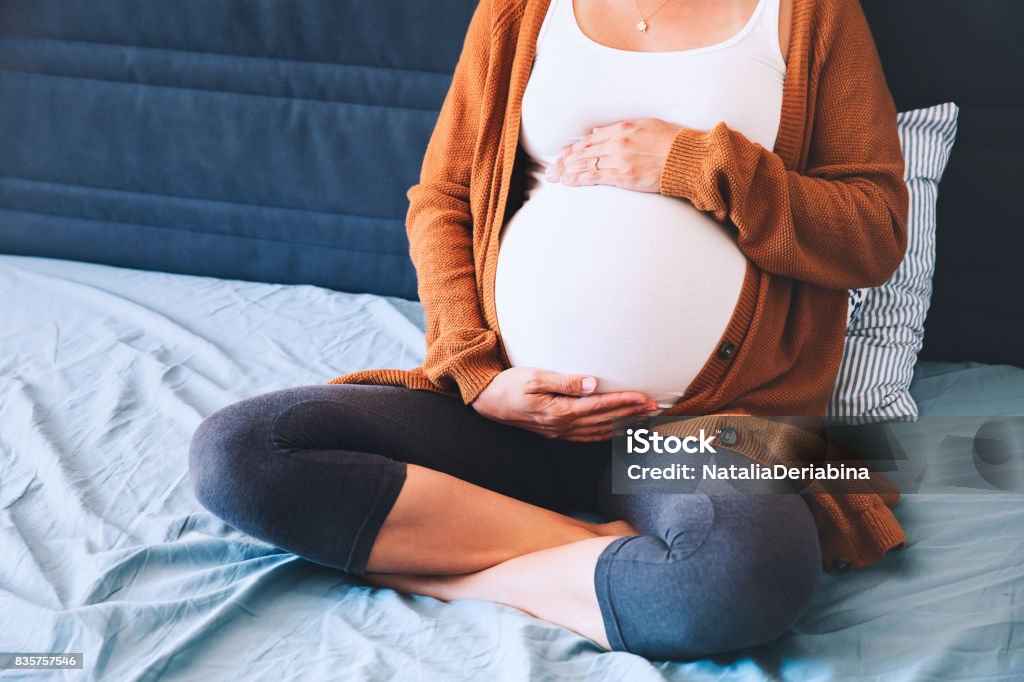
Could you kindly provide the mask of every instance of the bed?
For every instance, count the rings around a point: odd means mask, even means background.
[[[792,633],[772,645],[690,663],[650,662],[627,653],[602,653],[585,639],[507,607],[480,601],[441,602],[377,588],[249,538],[208,513],[191,495],[187,467],[188,442],[198,422],[221,406],[258,393],[325,380],[362,367],[414,367],[424,358],[423,316],[403,235],[404,189],[412,184],[474,2],[452,0],[443,14],[417,2],[159,2],[138,13],[129,0],[10,0],[0,6],[0,385],[0,652],[82,652],[83,671],[0,671],[4,680],[383,680],[876,680],[1021,679],[1024,667],[1024,499],[1019,493],[943,490],[905,495],[896,510],[910,543],[868,570],[829,575]],[[936,293],[912,390],[923,417],[951,417],[950,436],[968,438],[989,417],[1024,415],[1024,358],[1020,350],[1022,273],[1015,263],[1024,231],[997,221],[1010,215],[1023,140],[1015,124],[1024,109],[1024,86],[993,72],[949,63],[953,34],[982,61],[1021,64],[1020,3],[995,1],[968,12],[968,1],[937,0],[921,22],[915,1],[865,1],[898,103],[903,109],[958,98],[962,129],[941,192]],[[908,51],[903,36],[911,24],[926,30]],[[373,47],[395,35],[410,37],[392,52]],[[1007,240],[1003,248],[983,248],[986,238]]]
[[[1024,499],[1018,494],[907,494],[897,509],[911,544],[872,569],[829,577],[793,633],[777,643],[730,658],[685,664],[653,664],[627,653],[602,654],[586,640],[504,606],[478,601],[446,603],[378,588],[251,539],[206,512],[191,495],[187,470],[187,444],[200,419],[221,405],[264,391],[322,381],[323,377],[367,366],[415,367],[424,353],[420,304],[400,298],[332,291],[311,285],[283,285],[155,272],[46,258],[0,255],[0,348],[0,617],[0,651],[82,651],[91,679],[502,680],[587,678],[596,680],[1017,679],[1024,668],[1024,536]],[[1024,369],[975,363],[921,362],[912,391],[925,415],[1024,415]],[[37,672],[7,673],[5,679],[38,679]],[[66,671],[67,679],[82,679],[82,671]]]

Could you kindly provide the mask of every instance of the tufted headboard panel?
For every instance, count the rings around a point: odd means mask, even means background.
[[[405,235],[406,189],[417,181],[420,162],[455,65],[476,0],[3,0],[0,15],[0,251],[231,278],[297,283],[416,298],[416,284]],[[898,107],[908,109],[954,100],[961,108],[958,141],[940,189],[937,275],[922,357],[1024,365],[1024,267],[1024,220],[1019,209],[1024,178],[1024,3],[1019,0],[863,0]]]
[[[404,225],[407,188],[414,183],[475,3],[469,0],[438,3],[390,0],[3,0],[0,9],[0,252],[78,259],[137,268],[287,283],[309,283],[342,290],[416,297],[415,272],[409,260]]]

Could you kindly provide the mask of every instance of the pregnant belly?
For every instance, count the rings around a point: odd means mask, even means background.
[[[512,366],[536,367],[560,373],[583,373],[599,378],[598,392],[638,389],[665,408],[676,403],[716,348],[738,301],[747,263],[729,230],[681,199],[602,185],[574,187],[546,182],[534,191],[502,229],[495,285],[496,306],[501,337]]]

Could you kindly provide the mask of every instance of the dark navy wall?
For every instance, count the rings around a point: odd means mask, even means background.
[[[863,0],[897,105],[905,110],[954,100],[960,107],[957,142],[940,185],[937,227],[937,256],[933,302],[927,318],[921,358],[1024,365],[1024,148],[1024,3],[1020,0]]]
[[[417,181],[422,156],[450,79],[474,5],[472,0],[440,2],[299,0],[6,0],[0,4],[0,251],[78,259],[139,268],[288,283],[307,283],[356,292],[364,291],[415,298],[416,286],[405,234],[406,189]]]

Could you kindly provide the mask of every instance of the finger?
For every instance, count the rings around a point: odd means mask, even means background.
[[[628,428],[637,428],[643,426],[649,422],[649,418],[645,417],[639,418],[633,418],[627,415],[620,420],[599,425],[579,427],[575,424],[563,431],[562,438],[576,439],[582,437],[598,440],[604,440],[619,436],[624,436]]]
[[[621,408],[601,411],[572,419],[571,428],[583,428],[601,426],[605,426],[612,423],[617,418],[628,418],[635,417],[637,421],[649,417],[648,410],[644,407],[638,407],[634,405]]]
[[[601,441],[610,440],[614,438],[616,434],[612,428],[608,427],[572,430],[563,433],[559,438],[564,440],[585,441]]]
[[[573,164],[572,157],[563,154],[555,158],[557,159],[550,165],[545,174],[547,179],[554,182],[560,181],[562,177],[568,173],[574,173],[579,169],[567,167],[567,163]]]
[[[620,121],[609,125],[592,127],[586,139],[592,144],[606,142],[614,138],[619,125],[623,122]]]
[[[562,374],[539,369],[534,372],[532,377],[525,382],[525,393],[550,393],[571,396],[589,396],[597,387],[597,378],[582,374]]]
[[[532,425],[524,426],[524,428],[548,439],[555,439],[562,438],[566,432],[564,428],[560,427],[540,425]]]
[[[592,127],[588,134],[582,136],[573,143],[562,148],[559,154],[559,158],[576,154],[600,145],[609,145],[623,136],[629,130],[636,130],[643,122],[655,119],[639,119],[635,120],[623,120],[608,125]]]
[[[606,169],[603,167],[604,159],[602,156],[602,167],[597,170],[582,171],[561,176],[561,182],[566,185],[575,186],[606,185],[611,185],[619,187],[627,188],[623,175],[616,169]]]
[[[595,142],[592,132],[574,137],[574,142],[561,148],[558,154],[558,158],[563,158],[569,155],[580,151],[588,147]]]
[[[630,398],[623,401],[603,403],[599,401],[592,401],[588,398],[564,398],[565,402],[558,402],[558,408],[566,411],[568,421],[575,425],[588,425],[605,422],[617,417],[632,416],[647,416],[656,410],[656,404],[645,397],[640,402]],[[596,398],[615,394],[599,394]],[[581,402],[591,404],[579,406]]]
[[[622,185],[621,156],[612,150],[601,147],[594,147],[578,154],[567,157],[562,168],[558,173],[559,180],[564,184],[575,185],[594,185],[599,184]]]
[[[561,148],[556,158],[564,161],[565,159],[576,157],[593,149],[602,145],[606,141],[597,139],[592,135],[588,134],[583,136],[572,143]]]
[[[546,173],[547,178],[551,180],[555,180],[563,173],[565,169],[564,167],[563,156],[559,155],[552,163],[549,167]]]
[[[650,417],[645,415],[628,415],[621,415],[605,422],[598,422],[591,424],[582,424],[574,422],[562,430],[566,432],[585,432],[598,431],[606,433],[616,432],[624,435],[627,429],[633,428],[634,429],[650,425]]]
[[[562,181],[567,176],[574,176],[587,171],[602,171],[606,169],[611,170],[621,168],[620,159],[614,146],[612,138],[597,139],[593,136],[585,136],[584,138],[562,149],[546,172],[546,177],[552,181]],[[607,182],[613,176],[602,176],[596,178],[592,177],[589,183],[570,182],[565,184],[618,184],[614,182]],[[596,157],[600,157],[599,167],[594,169]]]
[[[560,154],[563,158],[580,154],[591,146],[594,142],[592,136],[586,135],[580,139],[562,149]]]
[[[563,175],[577,174],[592,170],[594,170],[595,160],[598,155],[590,153],[581,152],[575,153],[567,157],[564,161],[564,168]]]
[[[565,171],[569,171],[593,167],[595,157],[601,157],[600,168],[606,167],[606,157],[608,161],[608,168],[615,167],[615,149],[606,141],[590,141],[586,144],[578,143],[570,146],[567,151],[560,156]]]
[[[574,435],[563,438],[566,440],[580,442],[597,442],[609,440],[614,436],[610,435],[586,435],[582,436]]]
[[[579,417],[611,410],[628,407],[653,409],[657,409],[657,403],[649,398],[644,393],[637,391],[619,391],[572,398],[567,397],[560,400],[557,396],[554,401],[558,403],[558,407],[567,409],[572,417]]]

